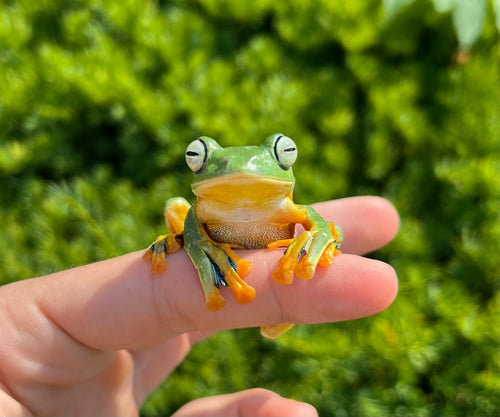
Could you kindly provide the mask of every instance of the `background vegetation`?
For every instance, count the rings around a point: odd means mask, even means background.
[[[299,326],[274,342],[262,339],[256,329],[226,331],[196,347],[182,366],[149,398],[142,410],[143,415],[167,415],[192,398],[261,386],[316,405],[321,415],[398,416],[499,416],[499,356],[499,45],[492,3],[485,1],[435,0],[272,1],[191,0],[179,1],[99,0],[0,0],[0,280],[4,283],[111,257],[144,247],[163,229],[162,206],[168,196],[190,196],[190,175],[182,157],[187,144],[202,133],[217,138],[224,145],[260,144],[267,135],[280,131],[295,139],[301,152],[296,167],[296,201],[306,203],[352,195],[373,194],[386,197],[396,205],[403,221],[396,241],[372,256],[394,265],[400,278],[400,293],[392,306],[378,316],[331,325]]]

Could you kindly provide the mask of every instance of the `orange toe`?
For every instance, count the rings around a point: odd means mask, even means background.
[[[226,302],[223,296],[218,292],[217,292],[207,298],[206,303],[207,308],[212,311],[216,311],[224,307],[224,306]]]
[[[252,263],[250,261],[240,260],[237,264],[237,272],[240,277],[242,277],[248,274],[250,271],[252,267]]]
[[[165,270],[166,270],[168,264],[165,258],[165,253],[158,253],[152,255],[152,260],[151,271],[154,273],[159,273]]]
[[[309,262],[305,261],[300,261],[295,268],[295,274],[300,278],[305,280],[309,280],[314,276],[315,270],[315,269]]]
[[[148,249],[144,254],[142,258],[143,260],[150,261],[152,260],[152,250],[150,249]]]
[[[245,304],[251,301],[255,298],[256,294],[256,293],[255,289],[249,286],[245,286],[247,287],[243,288],[235,294],[236,301],[241,304]]]
[[[291,270],[286,270],[282,268],[278,267],[273,273],[272,276],[273,280],[278,283],[284,285],[288,285],[292,283],[294,278],[294,272]]]
[[[333,262],[333,258],[335,254],[334,246],[331,243],[325,250],[320,258],[318,262],[318,265],[325,267],[331,265]]]

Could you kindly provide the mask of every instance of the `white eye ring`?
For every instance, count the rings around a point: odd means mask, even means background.
[[[201,139],[196,139],[188,145],[186,150],[185,157],[186,162],[189,167],[195,174],[201,172],[205,168],[207,159],[208,152],[206,143]]]
[[[282,135],[277,138],[274,144],[274,153],[277,160],[280,166],[285,170],[290,169],[296,160],[298,152],[297,151],[297,146],[291,138]]]

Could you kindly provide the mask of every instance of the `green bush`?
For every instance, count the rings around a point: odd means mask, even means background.
[[[187,143],[202,134],[217,138],[223,146],[261,143],[270,133],[283,132],[298,142],[296,201],[306,203],[351,195],[374,194],[386,197],[396,205],[403,221],[395,242],[371,256],[394,265],[400,280],[400,293],[390,309],[370,318],[328,325],[300,326],[275,341],[263,340],[254,329],[223,332],[196,347],[185,362],[144,404],[142,415],[167,415],[192,398],[260,386],[315,404],[321,415],[389,416],[499,415],[499,205],[499,48],[492,3],[477,1],[475,8],[462,1],[425,0],[287,1],[188,0],[184,1],[93,0],[0,1],[0,226],[2,230],[0,268],[2,283],[40,275],[144,248],[163,228],[161,210],[168,196],[192,196],[189,187],[191,177],[182,157]]]

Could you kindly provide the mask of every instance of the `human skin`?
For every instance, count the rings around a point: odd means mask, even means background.
[[[283,251],[269,250],[240,251],[239,255],[253,263],[252,270],[244,279],[257,290],[257,297],[246,305],[237,304],[229,290],[221,289],[227,301],[225,308],[215,312],[206,311],[203,292],[195,269],[184,251],[168,255],[168,269],[161,274],[151,274],[149,263],[142,260],[142,251],[37,278],[21,281],[0,287],[0,415],[138,415],[140,406],[151,391],[169,375],[187,354],[193,344],[220,330],[284,323],[320,323],[356,319],[377,313],[390,305],[397,293],[397,277],[392,267],[382,262],[359,256],[386,245],[396,234],[399,222],[397,213],[391,204],[379,197],[355,197],[313,205],[326,220],[339,224],[344,230],[343,253],[336,257],[331,267],[318,267],[313,279],[306,281],[296,278],[291,285],[279,285],[270,278]],[[197,400],[182,407],[176,415],[258,416],[263,415],[317,415],[313,406],[284,398],[266,390],[255,389]]]

